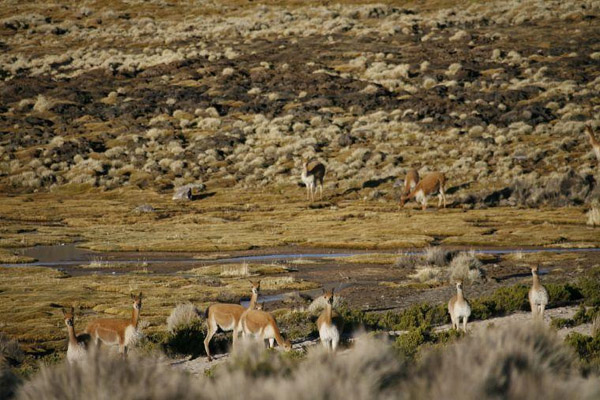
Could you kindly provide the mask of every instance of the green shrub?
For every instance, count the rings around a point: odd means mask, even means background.
[[[577,332],[571,332],[565,339],[565,343],[566,343],[573,348],[579,357],[586,372],[593,372],[597,374],[600,373],[600,335],[592,336],[583,335]]]
[[[406,333],[402,334],[396,338],[394,346],[398,351],[408,359],[414,359],[418,351],[420,346],[430,339],[430,335],[428,329],[424,327],[413,329]]]
[[[205,333],[205,324],[198,320],[186,325],[181,325],[172,333],[168,333],[162,341],[163,350],[168,354],[179,354],[190,355],[194,358],[205,354],[204,345]],[[211,345],[214,345],[214,336]]]
[[[577,287],[581,293],[584,299],[584,303],[587,305],[596,306],[600,306],[600,267],[595,267],[586,272],[584,276],[580,277],[577,283]]]
[[[312,316],[307,312],[294,312],[284,311],[286,312],[274,313],[279,327],[287,339],[293,341],[301,339],[309,339],[318,337],[318,333],[316,323],[316,316]]]

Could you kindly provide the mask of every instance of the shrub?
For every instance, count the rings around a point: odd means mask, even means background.
[[[483,263],[476,258],[474,253],[461,252],[457,256],[453,258],[450,264],[450,279],[455,282],[461,280],[464,282],[472,282],[480,280],[484,275],[481,268]]]
[[[600,373],[600,335],[589,336],[581,334],[577,332],[571,332],[565,339],[565,343],[572,347],[580,358],[586,371],[592,371],[596,373]]]
[[[587,271],[585,275],[579,278],[577,285],[584,299],[585,304],[595,306],[600,305],[600,267],[595,267]]]
[[[113,357],[103,352],[98,352],[89,357],[88,362],[74,365],[66,363],[53,367],[44,366],[32,379],[24,384],[18,392],[17,399],[80,399],[84,398],[107,399],[111,398],[134,399],[200,399],[202,394],[199,387],[191,377],[170,367],[165,363],[158,360],[149,358],[143,359],[131,357],[126,361]]]
[[[188,324],[178,326],[174,332],[168,334],[162,345],[167,354],[181,354],[190,355],[194,358],[206,353],[205,352],[203,342],[206,336],[205,325],[198,319]]]
[[[448,264],[452,258],[452,253],[446,250],[441,247],[428,247],[425,251],[423,257],[424,260],[427,264],[436,266],[441,267],[448,265]]]
[[[8,364],[14,367],[24,361],[24,354],[19,345],[17,341],[11,339],[6,335],[0,331],[0,364]]]
[[[594,227],[596,226],[600,226],[600,206],[599,201],[595,200],[593,201],[591,209],[587,212],[586,217],[587,215],[587,225],[589,225]]]
[[[586,388],[575,385],[576,359],[572,351],[564,345],[558,337],[542,325],[522,324],[502,327],[496,330],[491,330],[478,337],[467,338],[441,351],[435,351],[425,356],[415,372],[414,381],[409,390],[415,398],[457,398],[466,399],[499,398],[551,398],[578,397]]]
[[[181,327],[192,325],[195,322],[200,319],[200,312],[193,304],[189,303],[183,304],[178,304],[172,311],[167,319],[167,328],[168,332],[173,333]]]

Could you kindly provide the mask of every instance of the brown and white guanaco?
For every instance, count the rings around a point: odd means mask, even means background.
[[[76,335],[74,326],[75,314],[74,307],[71,307],[69,311],[62,309],[64,320],[68,333],[68,338],[67,359],[70,364],[77,363],[85,360],[88,353],[91,338],[89,334],[84,333]]]
[[[324,309],[317,320],[317,325],[321,342],[324,347],[333,351],[335,351],[339,343],[341,335],[343,331],[344,323],[343,319],[337,312],[333,311],[334,294],[334,290],[332,289],[328,291],[324,291],[323,296],[326,304]]]
[[[206,310],[205,314],[207,326],[207,334],[204,341],[204,345],[208,361],[212,360],[209,347],[209,343],[216,332],[220,329],[223,331],[233,331],[233,340],[235,344],[237,337],[235,330],[242,315],[247,309],[238,304],[218,303],[210,305]],[[256,306],[260,289],[260,281],[250,281],[252,288],[252,295],[248,309],[254,309]]]
[[[600,141],[598,141],[595,137],[592,127],[588,125],[585,126],[585,131],[588,137],[590,145],[591,145],[600,166]]]
[[[542,320],[546,305],[548,304],[549,296],[547,291],[543,285],[541,285],[539,277],[539,265],[531,269],[533,279],[532,286],[529,292],[529,299],[532,315],[534,319],[538,317]]]
[[[438,209],[443,203],[444,209],[446,206],[445,187],[446,181],[445,174],[440,172],[434,172],[427,175],[421,180],[417,184],[408,195],[401,196],[400,206],[403,207],[406,202],[412,198],[416,198],[416,201],[422,205],[422,209],[426,210],[428,197],[433,194],[438,193],[439,200],[438,203]]]
[[[138,295],[132,294],[133,306],[132,316],[130,319],[118,318],[111,318],[97,319],[90,322],[87,326],[85,331],[90,335],[93,342],[98,346],[102,343],[108,345],[118,345],[123,358],[126,358],[128,349],[137,339],[139,332],[137,331],[142,303],[142,295],[141,291]]]
[[[453,328],[458,330],[462,319],[462,327],[464,332],[468,331],[467,330],[467,322],[469,317],[471,313],[471,308],[469,302],[465,298],[463,292],[462,285],[462,281],[458,281],[456,285],[457,290],[457,294],[450,299],[448,303],[448,309],[451,319]]]
[[[241,316],[236,332],[234,336],[241,334],[245,338],[252,336],[253,337],[262,340],[269,339],[269,347],[273,348],[275,340],[278,345],[286,350],[291,350],[291,345],[290,341],[284,339],[281,334],[277,324],[273,316],[269,312],[253,309],[248,309]]]
[[[301,179],[305,185],[307,190],[307,199],[310,199],[310,201],[314,201],[314,197],[316,193],[318,188],[320,192],[320,199],[324,198],[323,197],[323,183],[325,172],[325,167],[322,163],[318,162],[309,163],[308,161],[304,160],[302,166]]]

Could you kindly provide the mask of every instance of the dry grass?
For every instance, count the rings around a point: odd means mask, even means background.
[[[170,333],[174,333],[178,328],[188,326],[193,322],[200,319],[200,311],[191,303],[184,303],[182,304],[178,304],[171,312],[166,322],[166,328]]]

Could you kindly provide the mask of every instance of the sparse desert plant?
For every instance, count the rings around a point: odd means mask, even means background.
[[[416,272],[408,277],[422,283],[439,283],[443,272],[441,268],[428,266],[421,266],[416,268]]]
[[[167,319],[167,329],[171,334],[183,327],[188,326],[200,319],[200,312],[193,304],[189,303],[185,303],[181,304],[178,304],[172,311]]]
[[[477,258],[473,252],[461,252],[454,258],[450,264],[450,281],[455,282],[460,280],[464,282],[474,282],[479,280],[484,276],[482,268],[482,263]]]
[[[467,338],[443,350],[433,352],[426,356],[415,373],[414,382],[409,391],[419,398],[447,398],[459,393],[459,397],[465,399],[496,398],[528,398],[540,396],[544,398],[583,397],[591,387],[577,385],[584,380],[579,377],[575,355],[554,333],[542,325],[522,324],[489,329],[477,337]]]
[[[587,212],[586,217],[587,215],[587,225],[594,226],[592,227],[599,226],[600,226],[600,204],[598,200],[594,200],[591,206],[591,209]]]
[[[452,257],[452,253],[448,251],[441,247],[428,247],[424,253],[424,259],[426,263],[432,265],[440,267],[446,266]]]
[[[174,369],[157,359],[145,358],[132,358],[128,363],[101,352],[95,352],[86,363],[71,365],[65,363],[59,366],[43,366],[37,374],[20,388],[17,394],[17,399],[48,399],[115,398],[131,399],[135,398],[154,399],[194,399],[201,398],[202,393],[198,384],[188,375]]]
[[[422,258],[420,255],[412,253],[400,253],[394,265],[399,268],[407,269],[414,268],[422,262]]]
[[[224,265],[222,267],[220,275],[224,277],[244,277],[250,275],[249,266],[247,262],[242,264]]]
[[[21,363],[24,358],[24,354],[19,345],[17,341],[11,339],[6,335],[0,331],[0,364],[6,363],[10,365],[17,365]]]

